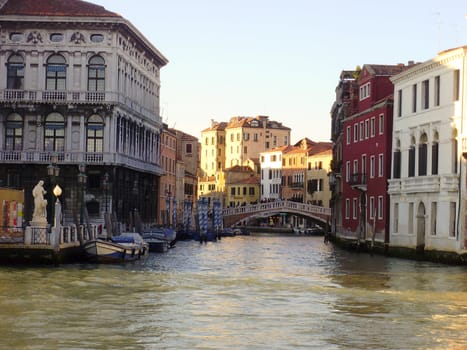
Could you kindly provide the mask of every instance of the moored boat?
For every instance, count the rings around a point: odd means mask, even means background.
[[[143,232],[141,235],[143,239],[149,246],[149,251],[154,252],[166,252],[170,248],[174,246],[176,241],[177,235],[176,230],[168,228],[152,228],[151,230]]]
[[[137,260],[147,255],[149,248],[148,243],[146,243],[138,233],[130,232],[128,233],[124,233],[118,236],[111,237],[111,240],[97,239],[86,242],[83,246],[85,256],[90,262],[107,263],[112,263],[125,262]]]

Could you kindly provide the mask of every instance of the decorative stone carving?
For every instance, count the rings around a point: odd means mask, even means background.
[[[40,32],[36,31],[30,32],[27,38],[27,42],[31,42],[35,44],[37,44],[39,42],[43,42],[42,36],[41,36]]]
[[[76,44],[84,43],[85,42],[85,38],[83,34],[79,32],[75,32],[71,37],[71,39],[70,41],[75,43]]]

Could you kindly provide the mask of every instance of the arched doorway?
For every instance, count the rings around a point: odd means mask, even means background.
[[[416,251],[421,254],[424,250],[425,242],[425,219],[426,221],[425,214],[425,207],[423,202],[420,202],[417,212],[417,236]]]

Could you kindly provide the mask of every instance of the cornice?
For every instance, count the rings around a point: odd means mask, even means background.
[[[449,65],[450,63],[455,61],[466,57],[467,45],[459,48],[451,50],[441,52],[434,58],[425,62],[414,66],[390,78],[394,85],[395,84],[400,83],[404,81],[409,81],[415,77],[427,72],[432,71],[440,67]]]

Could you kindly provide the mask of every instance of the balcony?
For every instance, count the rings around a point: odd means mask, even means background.
[[[304,183],[302,182],[293,182],[288,186],[292,189],[303,189],[304,187]]]
[[[404,178],[401,183],[401,193],[428,193],[439,192],[440,186],[440,177],[436,175],[431,176],[421,176]]]
[[[367,174],[365,173],[353,173],[355,174],[351,174],[349,181],[349,185],[354,188],[362,191],[366,191],[367,189]]]
[[[46,103],[50,103],[58,105],[81,104],[94,104],[123,105],[135,112],[140,114],[145,119],[161,123],[162,119],[155,111],[142,106],[127,96],[117,92],[111,91],[71,91],[67,90],[63,91],[37,90],[0,90],[0,103],[6,102],[19,104]]]
[[[73,152],[58,152],[58,164],[69,165],[76,165],[82,163],[90,165],[94,164],[97,165],[113,165],[125,167],[140,171],[146,172],[158,175],[162,175],[163,172],[161,168],[158,164],[152,163],[146,159],[141,159],[118,153],[109,153]],[[52,152],[36,151],[0,151],[0,163],[37,164],[50,164]]]

